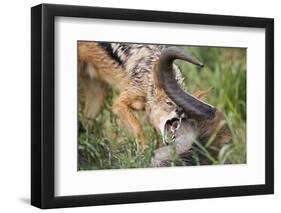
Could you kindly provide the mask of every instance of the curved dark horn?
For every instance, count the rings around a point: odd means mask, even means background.
[[[178,59],[184,60],[196,65],[203,67],[203,63],[201,62],[189,53],[183,51],[175,47],[168,47],[162,51],[159,62],[159,66],[158,68],[159,72],[159,76],[161,84],[164,90],[171,100],[173,100],[178,106],[182,107],[185,112],[190,116],[196,116],[211,119],[215,116],[216,109],[212,106],[194,97],[181,89],[176,80],[173,71],[173,60]]]

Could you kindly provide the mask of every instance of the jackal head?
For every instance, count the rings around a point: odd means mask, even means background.
[[[189,53],[181,50],[175,47],[169,47],[163,50],[159,59],[155,64],[153,70],[153,78],[155,86],[154,97],[148,107],[149,113],[149,120],[162,136],[164,142],[167,142],[167,137],[169,136],[174,140],[176,131],[180,126],[182,117],[190,117],[198,119],[214,119],[216,108],[202,101],[183,90],[179,85],[175,77],[175,73],[173,69],[173,64],[174,60],[179,59],[183,60],[202,67],[203,65],[201,62]]]

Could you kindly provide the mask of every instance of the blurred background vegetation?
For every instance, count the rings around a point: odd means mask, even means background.
[[[196,147],[192,150],[193,161],[192,165],[200,165],[199,157],[203,155],[209,160],[209,164],[215,165],[220,164],[239,164],[246,163],[246,49],[240,48],[191,47],[180,47],[189,51],[205,64],[204,68],[199,68],[189,63],[181,61],[176,61],[182,71],[188,91],[192,93],[198,90],[203,90],[212,87],[214,88],[207,97],[205,101],[215,106],[225,113],[233,136],[233,143],[226,145],[214,156],[203,143],[196,142]],[[153,152],[156,148],[156,141],[161,139],[156,133],[146,120],[144,112],[136,112],[144,126],[146,142],[149,147],[144,153],[138,150],[136,142],[133,136],[129,134],[125,128],[111,111],[112,99],[118,95],[118,91],[109,88],[108,95],[101,113],[94,122],[92,129],[87,129],[84,121],[81,116],[83,107],[83,97],[79,96],[79,117],[80,125],[78,148],[78,170],[108,169],[127,168],[140,168],[151,167],[150,161],[153,156]],[[169,166],[180,165],[190,166],[189,162],[183,162],[175,164],[175,162],[179,162],[179,156],[174,156]]]

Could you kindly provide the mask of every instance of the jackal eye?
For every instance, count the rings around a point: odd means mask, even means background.
[[[173,106],[173,103],[170,101],[166,101],[166,104],[169,106]]]

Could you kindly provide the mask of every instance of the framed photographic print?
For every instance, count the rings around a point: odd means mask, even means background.
[[[51,208],[174,200],[266,194],[274,193],[274,185],[274,23],[273,19],[261,18],[137,10],[43,4],[31,8],[31,65],[32,87],[31,192],[31,204],[41,208]]]

